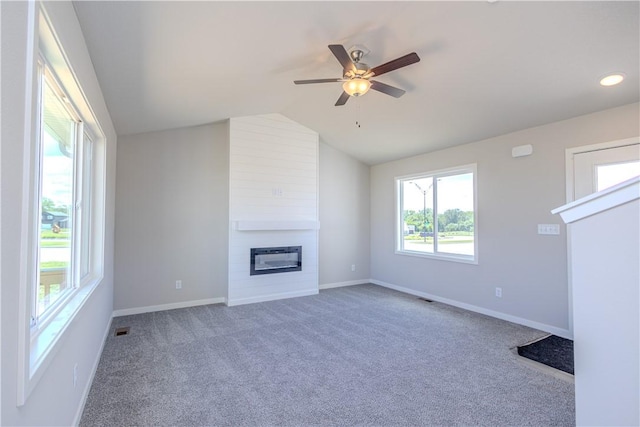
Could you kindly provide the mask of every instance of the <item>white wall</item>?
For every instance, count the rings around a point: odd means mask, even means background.
[[[190,304],[195,301],[226,298],[228,277],[229,189],[229,146],[228,123],[217,123],[210,125],[120,137],[118,155],[117,182],[116,278],[114,307],[117,315]],[[366,281],[369,277],[369,167],[321,142],[319,152],[319,212],[321,225],[319,235],[319,278],[321,284],[333,285]],[[183,279],[183,290],[175,291],[176,279]],[[202,228],[210,229],[209,238],[202,238]],[[356,272],[351,271],[351,264],[356,264]],[[165,238],[168,233],[177,240]],[[196,259],[204,262],[194,265]],[[166,230],[168,224],[174,230]]]
[[[370,196],[369,181],[370,167],[338,150],[321,142],[320,147],[320,227],[319,278],[320,288],[346,284],[366,283],[370,277]],[[351,271],[354,264],[356,271]]]
[[[566,236],[566,229],[562,224],[560,236],[537,235],[537,224],[560,223],[550,210],[565,203],[565,148],[639,136],[639,112],[638,103],[625,106],[529,129],[478,142],[371,167],[371,277],[380,283],[400,287],[411,292],[427,294],[434,298],[531,325],[561,335],[569,335]],[[395,208],[394,177],[461,165],[477,162],[478,202],[479,261],[476,265],[398,255],[394,253]],[[511,147],[532,143],[534,152],[530,157],[511,158]],[[495,298],[495,287],[502,287],[503,298]]]
[[[77,315],[74,321],[65,332],[49,365],[24,406],[17,408],[18,321],[20,270],[20,248],[28,242],[21,242],[21,230],[23,219],[21,211],[23,191],[29,190],[22,187],[23,155],[25,144],[25,100],[28,94],[26,78],[28,65],[32,59],[27,57],[27,42],[34,35],[30,30],[27,17],[28,2],[1,2],[2,14],[2,258],[2,343],[2,384],[2,417],[0,425],[70,425],[77,419],[84,395],[88,390],[90,377],[100,355],[100,349],[112,314],[113,277],[115,168],[116,136],[95,75],[74,10],[70,2],[56,2],[46,3],[50,18],[88,100],[102,126],[107,138],[106,169],[107,175],[105,253],[104,279]],[[73,387],[72,374],[74,363],[78,363],[78,385]]]
[[[559,209],[560,214],[571,232],[571,263],[573,283],[573,298],[576,424],[580,426],[640,426],[640,178],[636,178],[603,191],[590,195]]]
[[[179,304],[189,305],[193,302],[209,302],[213,299],[221,300],[226,294],[227,275],[228,211],[228,139],[226,122],[207,125],[120,137],[118,154],[116,212],[116,254],[114,307],[117,314],[146,311],[140,308]],[[182,280],[182,289],[176,290],[175,280]]]
[[[228,304],[232,305],[314,294],[318,292],[318,134],[311,130],[279,114],[230,118],[230,215]],[[283,246],[302,246],[302,271],[263,275],[250,275],[250,248],[278,247]],[[267,225],[258,225],[256,230],[242,230],[237,227],[239,221],[252,221]]]

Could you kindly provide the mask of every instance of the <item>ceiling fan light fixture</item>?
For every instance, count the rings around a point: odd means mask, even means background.
[[[369,90],[371,86],[371,82],[369,80],[362,78],[353,78],[343,83],[343,90],[348,94],[355,97],[363,95]]]

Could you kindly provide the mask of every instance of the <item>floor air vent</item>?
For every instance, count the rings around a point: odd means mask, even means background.
[[[130,330],[130,327],[119,327],[121,328],[116,328],[114,336],[115,334],[116,338],[118,336],[128,335]]]

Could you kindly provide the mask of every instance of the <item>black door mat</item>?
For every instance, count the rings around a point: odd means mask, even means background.
[[[573,341],[553,335],[551,335],[545,338],[527,345],[517,347],[518,354],[521,356],[574,375]]]

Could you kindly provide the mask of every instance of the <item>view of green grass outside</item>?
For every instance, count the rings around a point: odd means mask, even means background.
[[[41,229],[41,239],[44,240],[54,239],[57,240],[68,240],[69,238],[69,230],[64,228],[57,232],[57,233],[49,229]]]
[[[451,232],[447,233],[439,233],[439,244],[450,244],[469,243],[474,241],[474,237],[473,232]],[[419,233],[415,233],[404,236],[404,240],[407,241],[416,242],[425,241],[425,237],[422,237]],[[433,244],[433,237],[427,235],[426,239],[426,243]]]
[[[447,233],[438,233],[438,252],[463,255],[472,255],[474,250],[474,239],[473,232],[451,232]],[[404,249],[414,251],[429,253],[434,253],[435,248],[434,243],[434,238],[431,236],[421,236],[420,233],[409,234],[404,236]]]
[[[49,229],[41,229],[40,236],[40,248],[70,248],[69,231],[68,229],[62,229],[57,233],[56,233]],[[69,265],[68,261],[50,259],[48,258],[40,261],[40,269],[61,269],[65,268]],[[65,256],[61,257],[65,259]]]
[[[68,262],[64,261],[45,261],[40,263],[41,267],[41,269],[61,269],[66,268],[69,264]]]

